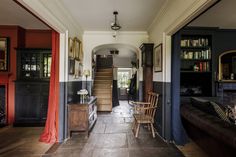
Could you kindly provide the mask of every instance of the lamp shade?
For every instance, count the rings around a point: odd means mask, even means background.
[[[84,76],[90,76],[90,70],[84,70],[83,73]]]

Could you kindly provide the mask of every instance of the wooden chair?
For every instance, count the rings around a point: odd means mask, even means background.
[[[156,110],[158,104],[158,100],[159,94],[151,92],[148,92],[148,101],[146,102],[132,102],[134,106],[134,115],[133,113],[134,120],[133,124],[132,129],[134,133],[136,138],[138,137],[139,132],[140,124],[147,124],[148,126],[149,131],[151,127],[151,129],[153,138],[155,138],[155,134],[153,125],[154,121],[154,118]]]

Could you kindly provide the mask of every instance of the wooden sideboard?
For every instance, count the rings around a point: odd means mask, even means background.
[[[87,135],[89,135],[89,132],[95,123],[97,118],[97,108],[96,104],[97,98],[95,97],[90,97],[89,100],[88,100],[83,103],[74,103],[68,104],[68,133],[70,138],[72,132],[81,131],[86,132]]]

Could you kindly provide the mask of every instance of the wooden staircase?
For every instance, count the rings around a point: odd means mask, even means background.
[[[113,69],[111,68],[99,68],[96,73],[95,76],[93,90],[93,96],[94,94],[97,98],[97,110],[100,111],[112,111],[112,92],[113,74]]]

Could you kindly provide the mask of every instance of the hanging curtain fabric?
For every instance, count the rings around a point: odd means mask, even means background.
[[[59,35],[56,31],[52,31],[52,58],[51,65],[50,84],[49,91],[48,108],[46,124],[43,132],[40,137],[39,141],[47,143],[53,143],[58,141],[58,125],[59,119],[58,121],[58,116],[59,108],[58,110],[59,104]]]

